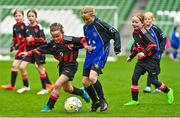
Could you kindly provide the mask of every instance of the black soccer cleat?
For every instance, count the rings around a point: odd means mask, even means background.
[[[100,111],[102,112],[107,110],[108,108],[108,104],[105,100],[101,99],[100,102]]]
[[[97,101],[92,103],[91,110],[91,112],[96,112],[97,110],[100,106],[100,101],[99,100]]]

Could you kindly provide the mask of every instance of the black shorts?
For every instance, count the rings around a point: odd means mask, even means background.
[[[98,75],[103,74],[102,69],[101,67],[95,64],[93,64],[90,68],[84,69],[83,70],[83,76],[89,77],[90,70],[95,70],[93,71],[97,72]]]
[[[23,58],[18,56],[15,56],[15,60],[23,60]]]
[[[158,59],[148,58],[141,61],[138,61],[136,64],[135,69],[135,73],[137,73],[141,75],[145,74],[146,70],[150,76],[155,75],[155,76],[159,74],[160,72],[160,61]]]
[[[69,77],[69,81],[72,81],[74,78],[76,72],[77,72],[78,65],[77,61],[76,63],[66,63],[60,62],[58,66],[59,66],[59,77],[62,73],[63,74]]]
[[[34,64],[36,62],[37,65],[45,64],[45,55],[37,56],[39,55],[34,55],[32,56],[28,56],[24,58],[23,57],[23,61],[29,62]]]

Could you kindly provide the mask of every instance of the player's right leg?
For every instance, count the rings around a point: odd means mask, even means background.
[[[131,100],[128,102],[123,105],[131,106],[134,105],[139,105],[138,97],[139,91],[138,86],[138,82],[140,78],[140,76],[146,72],[144,68],[138,63],[137,62],[133,73],[132,79],[131,92],[132,96],[132,100]]]
[[[56,102],[59,97],[61,87],[62,87],[64,83],[66,83],[69,79],[68,80],[67,76],[63,75],[62,73],[56,82],[50,96],[46,106],[40,111],[43,112],[49,112],[53,109]]]
[[[11,70],[11,83],[6,85],[2,85],[1,87],[6,90],[16,90],[15,84],[18,72],[19,66],[22,60],[18,59],[15,59],[13,62]]]

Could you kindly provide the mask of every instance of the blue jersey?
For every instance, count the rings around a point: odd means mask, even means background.
[[[95,17],[95,20],[89,25],[85,25],[84,28],[84,33],[88,43],[88,45],[94,47],[94,48],[95,49],[90,52],[86,52],[86,56],[84,64],[84,69],[86,69],[90,68],[93,64],[99,67],[103,68],[105,66],[109,52],[110,48],[110,39],[114,39],[114,48],[119,49],[119,51],[121,47],[120,40],[120,35],[118,31],[116,29],[104,22]]]
[[[171,41],[171,46],[176,49],[178,49],[180,44],[180,38],[179,40],[180,35],[179,37],[179,32],[175,31],[172,32]]]
[[[155,54],[158,59],[162,59],[161,58],[160,45],[156,34],[152,27],[149,29],[149,30],[155,41],[156,45],[156,52],[157,50],[156,54]]]

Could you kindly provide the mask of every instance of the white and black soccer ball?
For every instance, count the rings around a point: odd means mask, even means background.
[[[64,104],[64,108],[66,112],[72,113],[76,112],[80,112],[82,108],[82,103],[80,99],[76,97],[71,97],[67,98],[67,99]]]

